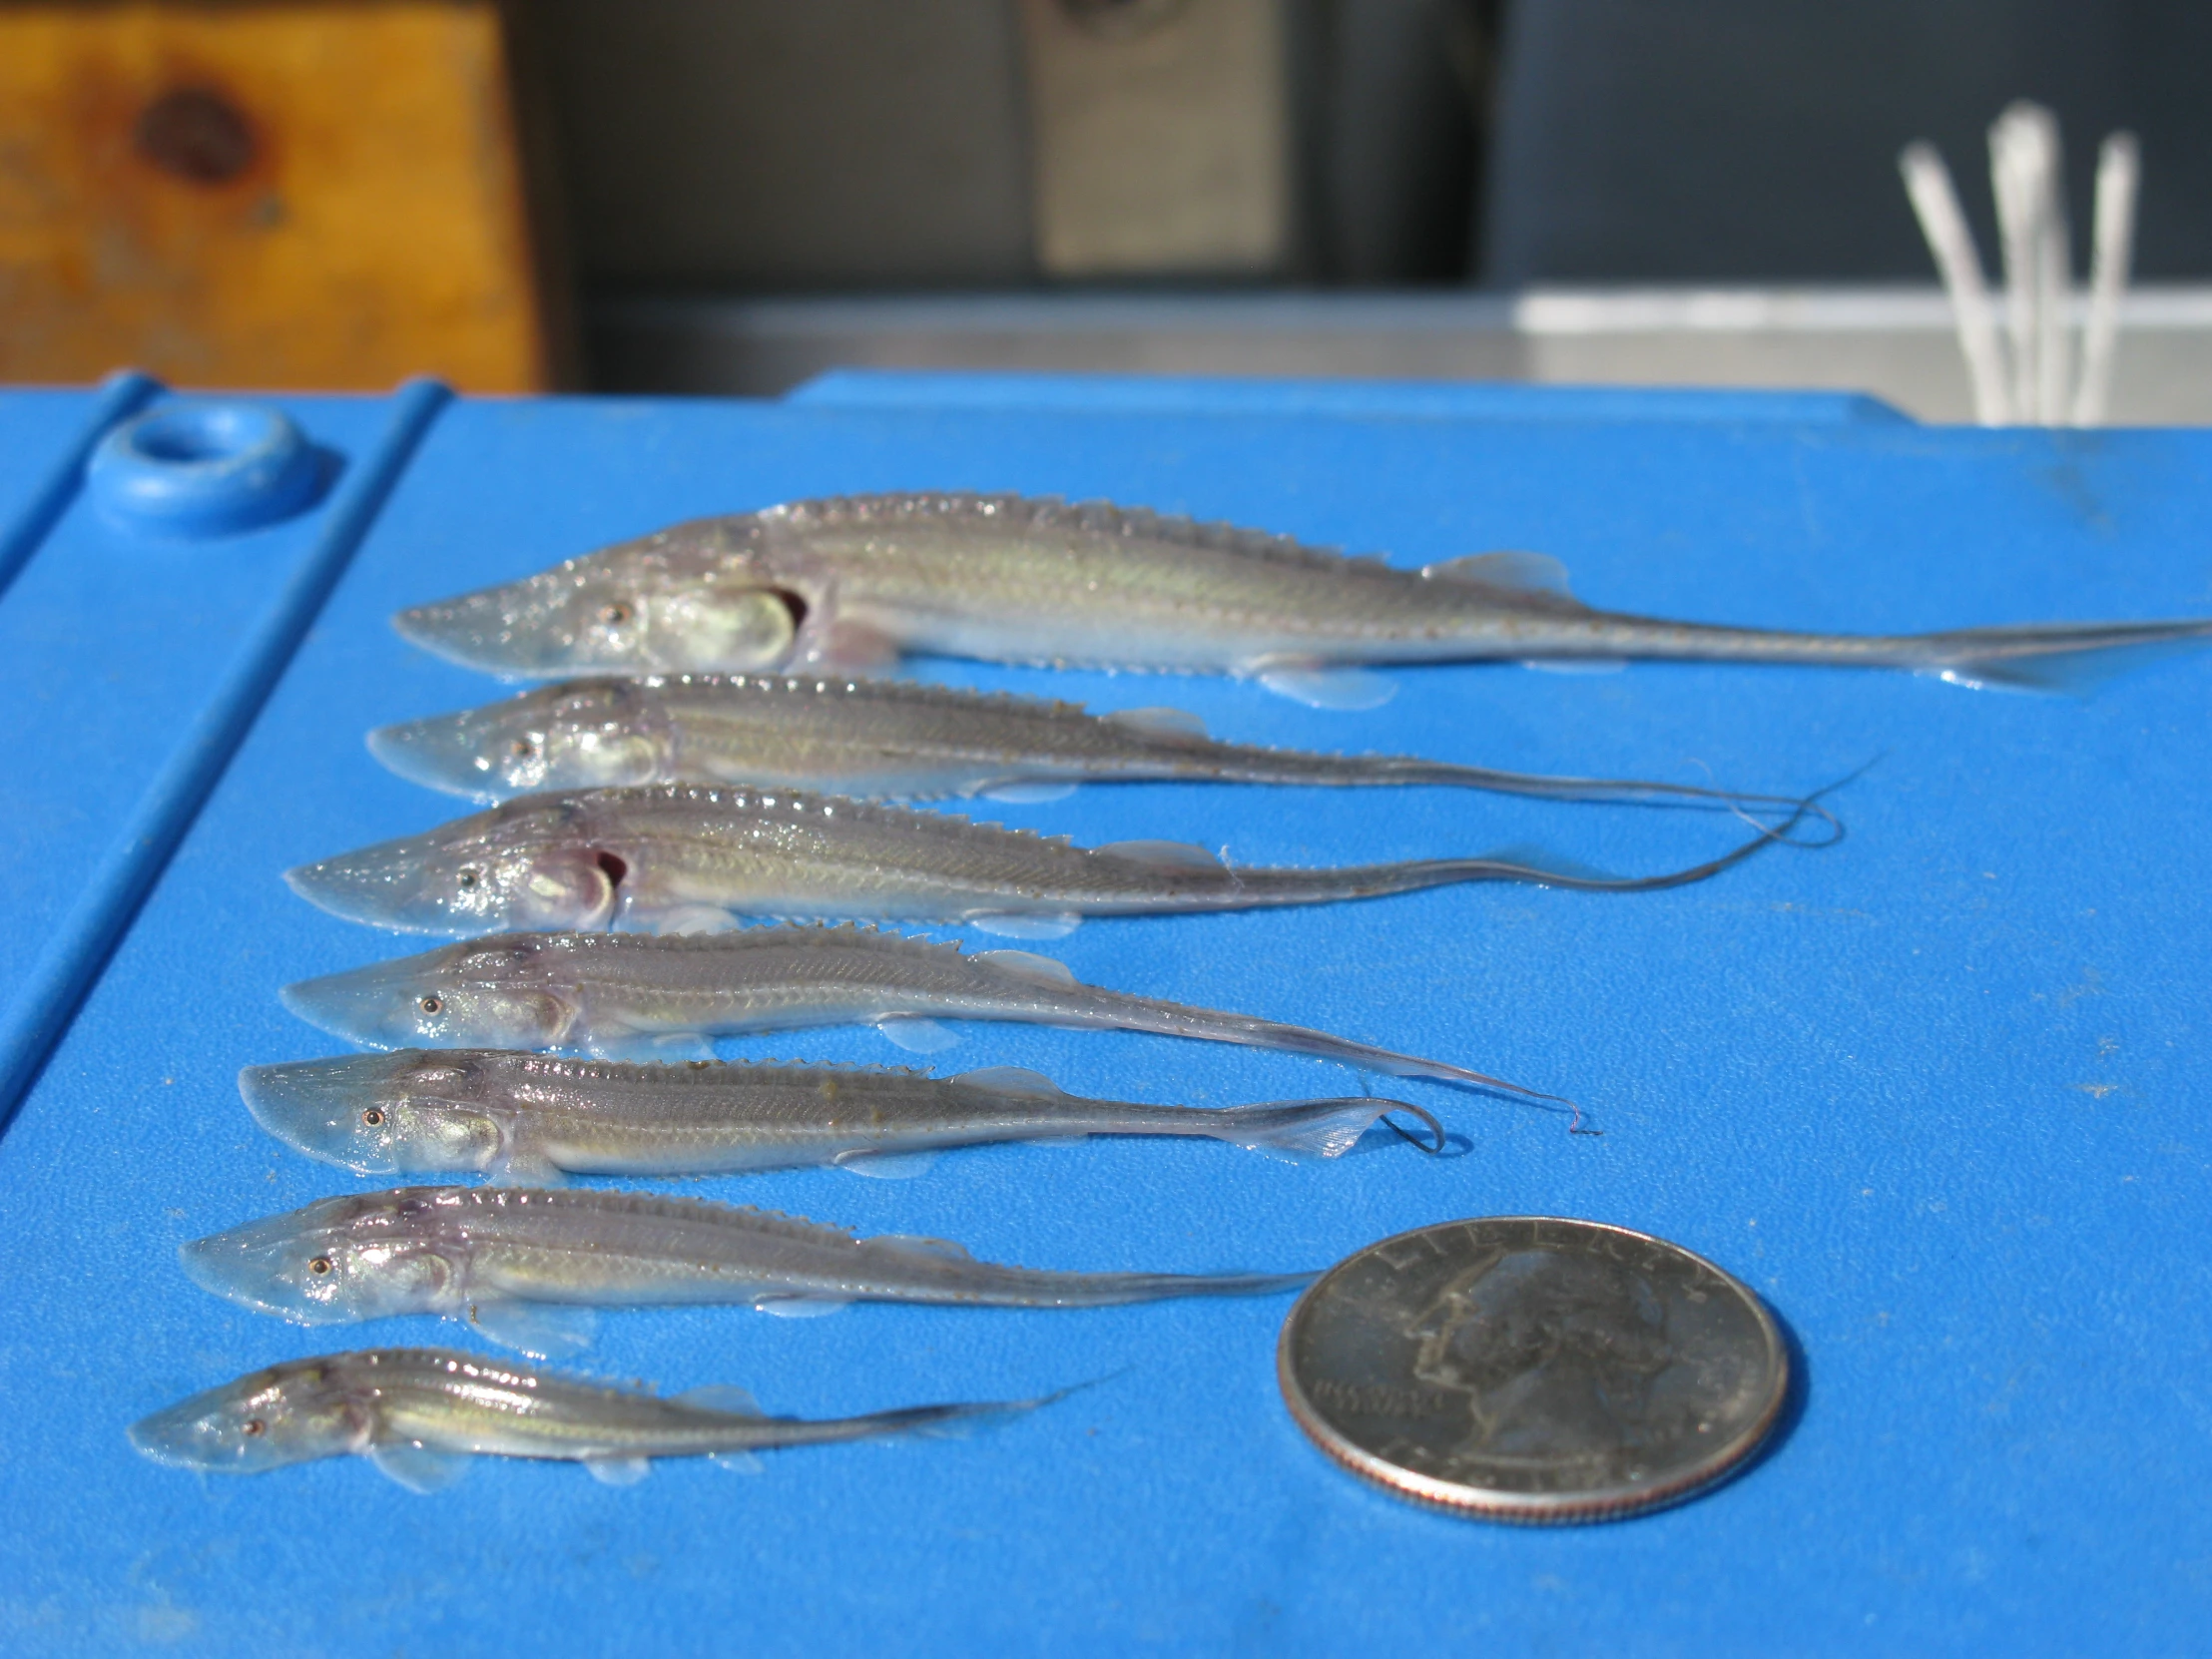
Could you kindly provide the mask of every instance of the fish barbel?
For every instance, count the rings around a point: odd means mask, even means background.
[[[1904,668],[1969,684],[2051,685],[2081,674],[2085,654],[2168,645],[2212,633],[2209,619],[1974,628],[1930,634],[1854,636],[1682,623],[1593,610],[1568,595],[1557,561],[1525,553],[1484,553],[1408,571],[1306,547],[1287,537],[1102,504],[966,492],[835,497],[693,521],[573,559],[534,576],[398,613],[403,636],[452,660],[507,676],[552,678],[585,672],[859,672],[913,652],[1026,664],[1234,674],[1319,705],[1372,708],[1390,688],[1342,672],[1366,664],[1649,658]]]
[[[644,1194],[568,1188],[418,1187],[335,1197],[185,1244],[180,1252],[187,1274],[205,1289],[245,1306],[301,1324],[324,1325],[424,1313],[467,1322],[490,1338],[540,1356],[588,1345],[593,1322],[570,1311],[610,1307],[744,1305],[784,1315],[823,1314],[856,1301],[1008,1308],[1091,1308],[1189,1297],[1275,1294],[1305,1286],[1316,1274],[1057,1273],[981,1262],[948,1241],[891,1235],[868,1238],[772,1211]]]
[[[1416,860],[1322,869],[1231,867],[1205,848],[1179,841],[1133,840],[1084,849],[1069,840],[935,813],[797,792],[661,785],[522,797],[437,828],[289,869],[284,877],[298,894],[337,916],[399,930],[462,936],[508,928],[645,928],[688,932],[728,925],[738,916],[957,921],[1020,938],[1061,937],[1087,916],[1238,910],[1374,897],[1468,881],[1514,880],[1596,891],[1649,891],[1704,879],[1783,835],[1815,806],[1802,803],[1781,827],[1766,827],[1724,856],[1657,876],[1624,878],[1540,868],[1504,855]]]
[[[1796,799],[1645,781],[1540,776],[1391,756],[1337,756],[1225,743],[1209,738],[1194,715],[1156,707],[1094,716],[1075,704],[893,680],[676,674],[634,680],[598,678],[539,687],[495,705],[383,727],[368,734],[368,748],[392,772],[431,788],[492,803],[529,793],[687,782],[803,790],[862,799],[981,796],[1027,802],[1054,799],[1085,782],[1170,781],[1319,786],[1452,786],[1556,800],[1793,807]]]
[[[702,1456],[743,1467],[756,1451],[905,1434],[946,1434],[1052,1403],[1065,1392],[1028,1400],[925,1405],[843,1418],[812,1419],[765,1415],[744,1389],[715,1385],[668,1397],[548,1375],[510,1362],[447,1349],[380,1349],[290,1361],[198,1394],[132,1424],[128,1435],[139,1452],[162,1464],[205,1472],[246,1474],[338,1455],[364,1454],[385,1476],[423,1493],[451,1483],[472,1455],[575,1461],[606,1484],[627,1485],[647,1475],[653,1457]]]
[[[325,1031],[371,1047],[488,1047],[562,1050],[606,1058],[709,1058],[711,1036],[855,1023],[873,1025],[901,1046],[928,1052],[950,1042],[935,1018],[966,1018],[1141,1031],[1301,1053],[1384,1074],[1428,1078],[1552,1099],[1498,1078],[1309,1029],[1082,984],[1062,962],[1016,949],[963,954],[960,947],[857,926],[776,925],[701,936],[660,937],[625,933],[514,933],[473,940],[285,986],[279,996],[288,1010]]]
[[[906,1175],[941,1149],[994,1142],[1049,1140],[1100,1134],[1204,1137],[1287,1156],[1337,1157],[1385,1113],[1402,1110],[1421,1120],[1441,1149],[1442,1131],[1428,1112],[1404,1102],[1364,1097],[1211,1109],[1138,1104],[1073,1097],[1034,1071],[997,1067],[939,1079],[914,1070],[750,1063],[647,1064],[556,1058],[516,1050],[410,1050],[247,1067],[239,1076],[242,1095],[261,1126],[301,1151],[365,1176],[484,1173],[502,1181],[555,1186],[563,1173],[636,1176],[708,1174],[831,1164],[863,1174]]]

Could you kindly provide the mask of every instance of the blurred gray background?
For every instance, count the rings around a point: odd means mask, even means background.
[[[526,13],[547,89],[594,385],[609,389],[771,393],[836,363],[1855,387],[1934,419],[1966,418],[1967,384],[1895,162],[1902,145],[1925,137],[1946,154],[1987,264],[1995,259],[1983,133],[2013,98],[2044,102],[2064,126],[2074,224],[2086,224],[2096,142],[2120,127],[2139,134],[2145,161],[2135,273],[2113,403],[2119,421],[2212,420],[2212,112],[2199,87],[2212,53],[2212,5],[2162,0],[541,0]]]

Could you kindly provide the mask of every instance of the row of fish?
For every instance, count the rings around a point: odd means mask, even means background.
[[[1000,1068],[941,1079],[907,1071],[711,1063],[715,1036],[859,1021],[916,1050],[942,1047],[947,1016],[1128,1029],[1285,1049],[1375,1070],[1553,1098],[1488,1075],[1303,1028],[1078,984],[1062,964],[1015,949],[972,953],[867,927],[789,924],[728,932],[738,916],[953,920],[1020,937],[1054,937],[1086,916],[1319,902],[1481,878],[1636,891],[1703,878],[1831,817],[1816,802],[1644,781],[1541,777],[1392,757],[1333,757],[1218,743],[1175,710],[1093,717],[1074,707],[848,677],[910,653],[1242,675],[1319,706],[1372,707],[1389,692],[1365,664],[1646,656],[1908,667],[1967,683],[2054,684],[2212,632],[2207,622],[2051,626],[1861,639],[1668,624],[1588,610],[1545,558],[1501,553],[1405,573],[1269,536],[1134,511],[996,496],[918,495],[814,502],[681,526],[502,587],[401,614],[400,631],[443,655],[511,676],[617,673],[371,734],[373,753],[406,778],[501,805],[438,830],[289,871],[294,889],[343,916],[466,942],[285,988],[285,1004],[326,1030],[393,1052],[248,1068],[240,1086],[258,1122],[302,1151],[366,1175],[485,1175],[493,1187],[426,1187],[326,1200],[186,1246],[189,1275],[231,1300],[309,1325],[437,1313],[539,1357],[581,1347],[597,1307],[720,1303],[812,1314],[863,1299],[1045,1308],[1292,1290],[1310,1274],[1051,1273],[976,1261],[947,1241],[853,1235],[767,1211],[558,1185],[566,1174],[689,1175],[816,1164],[899,1176],[949,1146],[1115,1134],[1201,1136],[1288,1156],[1338,1156],[1386,1113],[1407,1113],[1440,1148],[1443,1128],[1419,1107],[1365,1096],[1207,1110],[1073,1098],[1037,1074]],[[946,1429],[1017,1413],[1047,1400],[928,1406],[822,1422],[770,1416],[730,1388],[660,1399],[437,1350],[378,1350],[282,1365],[187,1401],[133,1428],[147,1454],[199,1468],[247,1470],[358,1451],[410,1487],[440,1485],[470,1452],[573,1459],[608,1481],[635,1479],[653,1458]],[[1692,868],[1629,878],[1493,855],[1326,870],[1232,869],[1199,846],[1153,840],[1094,847],[868,802],[966,796],[1048,801],[1083,783],[1142,779],[1365,787],[1425,785],[1733,812],[1752,834]]]

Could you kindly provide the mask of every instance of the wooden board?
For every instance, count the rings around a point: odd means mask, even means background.
[[[553,379],[554,350],[518,147],[504,31],[496,5],[466,0],[336,0],[193,6],[140,4],[0,4],[0,381],[82,380],[128,362],[180,383],[364,389],[425,372],[477,391],[543,390]]]

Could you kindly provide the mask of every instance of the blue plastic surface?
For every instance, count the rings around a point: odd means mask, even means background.
[[[322,466],[295,422],[273,404],[240,400],[178,399],[119,424],[100,441],[87,467],[87,491],[105,518],[126,531],[198,538],[233,534],[276,522],[303,508],[320,487]]]
[[[1069,412],[1230,413],[1588,422],[1692,421],[1809,424],[1911,421],[1896,407],[1865,393],[1822,391],[1748,391],[1718,388],[1537,385],[1514,382],[1314,380],[1165,375],[834,368],[791,390],[785,400],[811,406],[972,409],[1048,409]]]
[[[606,1378],[749,1384],[771,1408],[814,1415],[1111,1381],[976,1439],[789,1452],[759,1478],[677,1463],[622,1491],[565,1468],[488,1463],[426,1500],[345,1459],[249,1480],[201,1480],[140,1461],[121,1436],[136,1415],[260,1364],[339,1346],[457,1338],[429,1322],[305,1332],[215,1303],[176,1270],[177,1242],[350,1184],[262,1137],[231,1087],[240,1064],[327,1051],[274,1001],[279,983],[408,947],[309,910],[277,882],[283,865],[448,817],[453,806],[380,773],[359,742],[368,725],[486,699],[494,685],[403,646],[389,611],[688,515],[836,490],[960,486],[1110,496],[1427,561],[1499,544],[1558,553],[1594,603],[1715,620],[1872,629],[2212,611],[2212,433],[1986,433],[1868,423],[1617,424],[543,400],[454,404],[436,421],[0,1146],[0,1498],[16,1521],[0,1566],[0,1651],[669,1653],[1277,1651],[2191,1653],[2212,1621],[2207,1083],[2206,657],[2158,664],[2081,703],[1975,694],[1902,676],[1682,665],[1572,678],[1498,667],[1406,671],[1385,710],[1325,716],[1232,684],[921,665],[933,676],[1131,707],[1171,700],[1237,739],[1796,789],[1881,761],[1836,800],[1853,833],[1834,851],[1769,853],[1703,887],[1631,898],[1479,887],[1307,912],[1091,924],[1051,950],[1089,980],[1322,1025],[1573,1093],[1607,1132],[1570,1139],[1555,1116],[1409,1083],[1473,1148],[1439,1161],[1379,1140],[1335,1166],[1283,1166],[1221,1147],[1124,1143],[957,1153],[909,1184],[810,1171],[686,1187],[877,1231],[934,1234],[1037,1267],[1193,1269],[1319,1265],[1400,1228],[1476,1213],[1582,1214],[1667,1235],[1746,1277],[1791,1327],[1806,1378],[1782,1439],[1744,1477],[1682,1508],[1611,1526],[1534,1533],[1434,1517],[1371,1492],[1313,1452],[1280,1408],[1271,1369],[1284,1300],[1037,1314],[863,1308],[805,1323],[714,1310],[610,1317],[590,1367]],[[1246,861],[1340,861],[1541,842],[1612,868],[1655,869],[1726,838],[1725,824],[1424,791],[1381,794],[1140,787],[988,815],[1103,839],[1196,838]],[[1158,1039],[970,1025],[945,1065],[1031,1064],[1077,1091],[1212,1104],[1344,1087],[1333,1067]],[[186,627],[96,671],[97,621],[10,646],[10,731],[34,728],[38,688],[157,676],[200,635],[240,641],[276,594],[276,563]],[[115,739],[10,759],[125,810],[152,770]],[[311,438],[358,457],[393,420],[382,399],[290,404]],[[872,1032],[732,1044],[731,1052],[901,1062]],[[80,502],[0,606],[0,623],[92,537]],[[202,667],[170,701],[206,698],[221,669]]]

